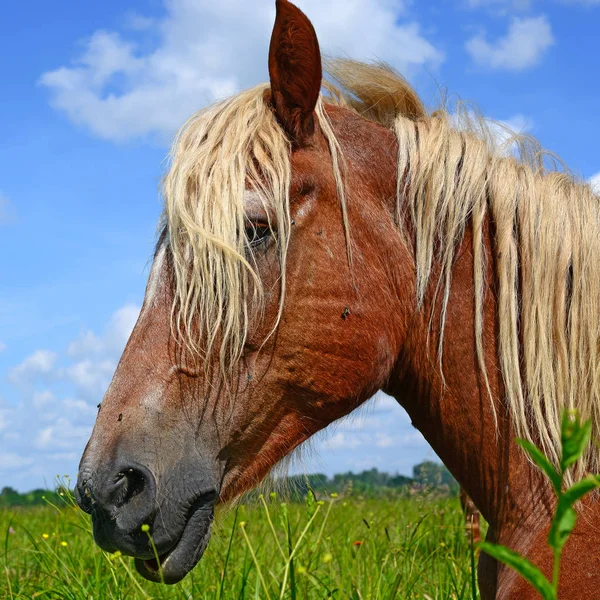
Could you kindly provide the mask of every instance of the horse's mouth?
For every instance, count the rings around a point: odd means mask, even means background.
[[[192,509],[191,514],[178,541],[166,552],[156,558],[146,559],[135,558],[135,567],[139,574],[146,579],[156,583],[175,584],[182,580],[196,565],[204,553],[210,539],[210,534],[213,517],[213,502],[207,506],[204,502]]]

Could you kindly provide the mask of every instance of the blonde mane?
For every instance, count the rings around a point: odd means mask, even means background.
[[[475,320],[478,359],[487,385],[482,339],[486,260],[493,263],[497,280],[499,337],[497,350],[505,388],[506,400],[517,435],[536,442],[557,464],[560,450],[560,416],[563,410],[576,408],[584,419],[591,418],[595,438],[600,430],[600,235],[600,200],[587,185],[577,181],[568,173],[546,170],[544,154],[535,139],[518,135],[500,148],[496,131],[487,121],[463,110],[458,120],[444,109],[429,114],[415,91],[403,78],[386,66],[336,60],[328,63],[328,72],[337,85],[324,81],[325,94],[317,106],[317,120],[329,143],[346,228],[342,155],[324,108],[325,103],[343,105],[395,132],[399,146],[397,217],[400,230],[407,219],[412,223],[418,307],[422,307],[428,287],[433,284],[442,301],[439,353],[442,361],[443,333],[455,254],[467,226],[473,229]],[[290,229],[289,192],[291,146],[264,99],[268,86],[262,85],[200,111],[183,126],[174,143],[169,171],[163,183],[166,222],[175,273],[174,325],[194,350],[209,354],[217,349],[223,374],[233,367],[242,353],[252,312],[262,305],[263,289],[244,235],[243,191],[253,189],[277,222],[277,249],[281,270],[280,316],[284,301],[286,256]],[[495,230],[491,257],[484,246],[484,224],[490,219]],[[599,471],[600,463],[592,451],[579,465],[579,471]],[[433,263],[440,263],[440,280],[431,281]],[[517,146],[519,156],[508,156],[506,149]]]
[[[279,312],[271,331],[277,327],[284,301],[287,251],[290,227],[289,194],[291,145],[264,98],[269,86],[260,85],[197,112],[185,123],[176,136],[170,155],[170,168],[163,181],[162,190],[165,205],[163,217],[172,254],[175,279],[175,300],[173,308],[173,327],[192,351],[208,356],[217,351],[222,375],[227,375],[240,358],[246,339],[250,315],[262,313],[264,289],[255,267],[253,253],[245,238],[244,192],[249,189],[258,196],[267,215],[277,223],[276,241],[281,273]],[[340,195],[343,199],[340,150],[320,100],[316,110],[321,129],[328,140]]]

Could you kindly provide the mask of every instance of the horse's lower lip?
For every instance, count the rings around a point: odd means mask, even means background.
[[[170,555],[171,551],[168,552],[158,557],[158,560],[154,558],[148,560],[144,560],[143,563],[147,571],[151,572],[155,572],[158,574],[159,570]]]
[[[151,581],[158,583],[174,584],[182,580],[194,567],[202,556],[210,538],[210,533],[213,517],[213,508],[214,502],[202,504],[196,507],[188,521],[178,542],[167,552],[158,556],[158,564],[156,559],[135,559],[136,569],[141,576]]]

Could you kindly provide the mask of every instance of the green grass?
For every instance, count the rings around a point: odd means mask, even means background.
[[[472,557],[458,500],[416,496],[375,499],[356,497],[324,498],[321,502],[282,503],[276,496],[242,504],[235,508],[218,511],[211,543],[200,563],[184,581],[172,588],[147,582],[135,573],[131,559],[104,553],[93,544],[88,517],[73,507],[56,508],[50,507],[0,510],[0,598],[123,599],[153,598],[178,599],[285,599],[297,600],[331,598],[370,599],[473,599],[479,597],[473,589],[471,569]]]

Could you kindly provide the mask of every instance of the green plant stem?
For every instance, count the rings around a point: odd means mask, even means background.
[[[146,531],[147,536],[151,545],[153,552],[158,568],[158,572],[160,579],[161,584],[164,584],[164,580],[162,568],[158,552],[152,537],[149,531]]]
[[[225,579],[229,562],[234,537],[238,520],[239,506],[238,504],[235,513],[231,533],[229,537],[229,542],[225,559],[219,590],[218,600],[221,600],[223,593]]]
[[[261,493],[260,500],[264,508],[268,523],[270,527],[273,537],[278,548],[281,554],[283,559],[286,560],[286,555],[280,543],[274,526],[271,518],[269,510],[263,495]]]
[[[288,575],[290,566],[297,551],[300,546],[303,539],[307,532],[310,528],[313,522],[320,510],[321,506],[317,506],[316,510],[301,533],[297,541],[286,562],[283,582],[281,588],[281,593],[280,598],[283,598],[287,584]]]
[[[560,569],[560,563],[562,551],[562,547],[561,549],[555,549],[554,554],[553,574],[552,581],[552,586],[554,590],[556,597],[558,597],[558,588]]]
[[[143,589],[131,571],[126,562],[122,557],[119,557],[119,560],[122,566],[127,573],[129,577],[132,582],[142,595],[146,598],[151,598]]]
[[[246,532],[245,527],[242,527],[242,532],[250,552],[254,563],[257,570],[257,573],[259,577],[263,587],[265,591],[265,594],[268,600],[270,600],[270,595],[269,595],[265,580],[264,580],[261,569],[252,545]]]

